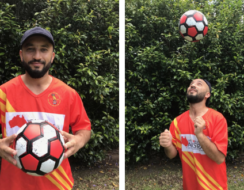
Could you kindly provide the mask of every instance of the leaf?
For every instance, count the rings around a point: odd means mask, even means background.
[[[115,187],[118,187],[118,185],[113,182],[112,181],[112,185]]]

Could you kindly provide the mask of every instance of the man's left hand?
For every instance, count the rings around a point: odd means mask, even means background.
[[[195,129],[194,132],[197,137],[199,134],[202,134],[203,130],[206,126],[206,123],[204,119],[200,116],[196,117],[194,124]]]

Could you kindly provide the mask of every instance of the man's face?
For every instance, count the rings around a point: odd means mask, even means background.
[[[53,47],[52,43],[50,43],[46,37],[40,36],[30,36],[24,43],[22,47],[22,50],[19,52],[22,64],[24,67],[27,73],[33,78],[40,78],[44,76],[48,71],[53,61],[55,54],[53,51]]]
[[[190,84],[187,90],[187,99],[190,104],[193,104],[198,103],[205,100],[210,97],[210,94],[208,85],[201,79],[194,79]]]

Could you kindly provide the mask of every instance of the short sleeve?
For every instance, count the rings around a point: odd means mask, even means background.
[[[172,141],[175,146],[177,145],[176,136],[175,131],[176,133],[175,128],[174,121],[172,121],[170,127],[170,132],[172,136]]]
[[[91,124],[84,107],[83,104],[83,103],[78,93],[76,91],[74,94],[74,98],[71,104],[70,111],[70,124],[73,134],[80,130],[91,130]]]
[[[211,136],[211,141],[217,146],[218,150],[222,152],[225,156],[227,155],[228,137],[228,132],[226,119],[222,116],[223,117],[218,117],[215,123],[212,138]]]

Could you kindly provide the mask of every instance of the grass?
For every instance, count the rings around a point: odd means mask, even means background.
[[[109,153],[109,157],[105,160],[101,162],[99,162],[94,166],[89,168],[81,165],[80,160],[76,160],[74,159],[70,160],[72,171],[75,183],[74,184],[73,190],[88,190],[92,189],[103,190],[119,190],[119,159],[118,150],[115,150]]]
[[[173,160],[156,158],[158,159],[152,161],[148,164],[140,165],[133,167],[126,168],[125,184],[126,190],[152,190],[150,189],[157,190],[183,190],[181,162],[178,158]],[[244,190],[244,157],[236,160],[232,162],[227,162],[227,171],[228,185],[228,189],[233,190]]]

